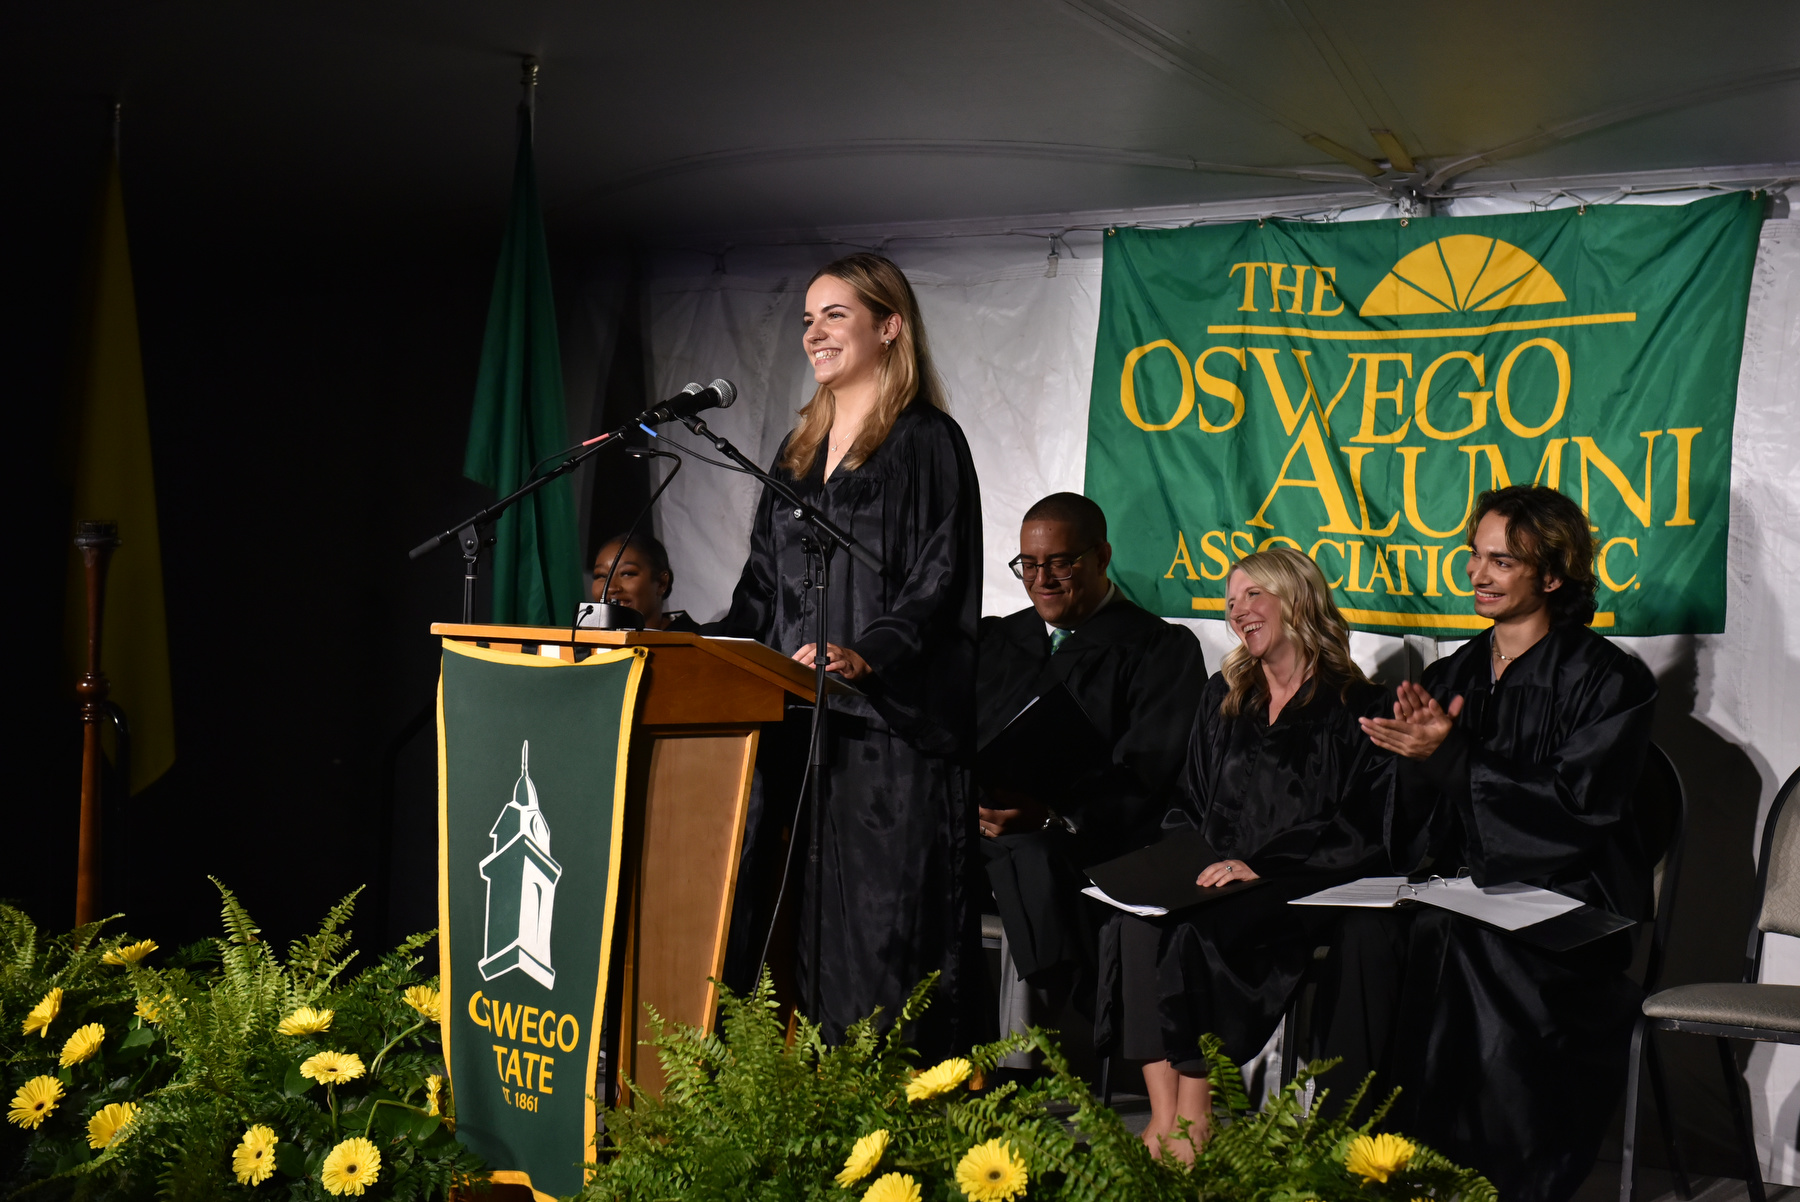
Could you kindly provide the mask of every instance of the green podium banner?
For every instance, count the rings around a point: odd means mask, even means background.
[[[579,663],[497,651],[445,640],[439,693],[439,885],[442,1029],[459,1139],[484,1157],[500,1182],[529,1185],[539,1197],[574,1194],[582,1187],[596,1129],[595,1080],[622,851],[628,739],[645,656],[641,647],[597,654]]]
[[[1600,597],[1594,627],[1612,635],[1723,631],[1732,430],[1749,289],[1763,209],[1759,197],[1738,193],[1679,206],[1595,206],[1507,216],[1328,223],[1269,221],[1200,228],[1108,231],[1089,422],[1086,491],[1106,509],[1113,534],[1115,579],[1133,601],[1164,616],[1221,616],[1232,562],[1274,544],[1298,549],[1319,563],[1347,620],[1361,629],[1465,639],[1488,624],[1472,613],[1461,530],[1480,491],[1512,483],[1549,484],[1579,501],[1595,529]]]

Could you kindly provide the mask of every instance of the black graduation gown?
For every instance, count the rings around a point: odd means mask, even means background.
[[[1226,1054],[1241,1063],[1261,1050],[1273,1033],[1314,949],[1338,916],[1326,908],[1288,906],[1287,901],[1336,883],[1386,871],[1385,822],[1395,760],[1369,743],[1356,720],[1385,712],[1388,695],[1372,684],[1356,682],[1344,697],[1337,688],[1319,687],[1287,704],[1272,725],[1264,703],[1227,718],[1219,712],[1229,687],[1220,673],[1209,680],[1191,733],[1182,781],[1182,808],[1167,821],[1197,826],[1221,858],[1243,860],[1268,883],[1160,919],[1155,972],[1162,1055],[1184,1071],[1202,1069],[1198,1039],[1208,1031],[1221,1037]],[[1109,926],[1106,954],[1120,968],[1102,976],[1102,1005],[1110,1010],[1103,1035],[1110,1045],[1122,1032],[1126,972],[1143,973],[1147,966],[1127,963],[1116,943],[1123,925],[1136,920],[1123,916]]]
[[[1079,893],[1089,883],[1079,870],[1154,841],[1161,816],[1173,804],[1183,757],[1182,748],[1207,677],[1200,645],[1192,633],[1117,596],[1069,634],[1053,657],[1045,624],[1034,608],[982,620],[977,691],[978,743],[985,746],[1029,701],[1062,682],[1112,748],[1112,767],[1104,773],[1072,782],[1064,795],[1040,799],[1075,824],[1075,834],[1060,826],[981,840],[991,883],[1016,967],[1023,978],[1041,988],[1093,969],[1097,927],[1091,902]],[[1089,992],[1078,993],[1084,1009]]]
[[[805,478],[770,469],[876,555],[885,567],[879,575],[839,551],[831,560],[829,640],[856,650],[874,671],[856,684],[864,695],[833,697],[829,722],[830,752],[819,889],[803,895],[796,949],[796,978],[804,984],[815,956],[820,966],[819,1018],[831,1039],[880,1005],[891,1020],[913,985],[934,969],[942,972],[938,994],[914,1038],[930,1054],[967,1044],[981,966],[978,918],[970,903],[970,859],[977,830],[967,761],[974,735],[973,703],[982,552],[979,486],[964,436],[951,416],[922,401],[903,409],[886,440],[862,465],[823,476],[824,448]],[[788,654],[816,639],[816,591],[800,587],[807,574],[800,540],[810,531],[775,494],[765,489],[754,518],[750,554],[718,633],[752,637]],[[751,841],[777,839],[792,800],[773,797]]]
[[[1652,864],[1640,841],[1630,804],[1646,751],[1657,687],[1649,668],[1583,626],[1559,626],[1516,660],[1496,683],[1491,676],[1489,633],[1428,668],[1422,681],[1442,705],[1461,694],[1466,705],[1450,738],[1423,764],[1405,760],[1390,830],[1399,869],[1422,863],[1443,876],[1466,866],[1479,885],[1524,881],[1636,918],[1650,917]],[[1509,1202],[1563,1202],[1590,1172],[1625,1079],[1629,1036],[1642,992],[1625,974],[1632,950],[1627,932],[1557,955],[1452,913],[1423,906],[1395,912],[1392,922],[1404,928],[1404,966],[1387,1082],[1404,1090],[1390,1124],[1487,1175]]]

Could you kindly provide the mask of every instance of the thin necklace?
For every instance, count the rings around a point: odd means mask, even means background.
[[[1491,636],[1490,643],[1492,654],[1503,663],[1509,663],[1517,659],[1518,655],[1506,655],[1498,648],[1498,640],[1497,635]]]

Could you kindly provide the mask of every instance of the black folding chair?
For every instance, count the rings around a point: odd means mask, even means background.
[[[1765,933],[1800,936],[1800,821],[1786,805],[1800,782],[1799,769],[1783,784],[1764,822],[1756,885],[1758,917],[1749,938],[1742,981],[1733,983],[1709,983],[1678,986],[1647,996],[1633,1038],[1621,1182],[1621,1202],[1632,1202],[1640,1044],[1653,1050],[1644,1033],[1664,1031],[1714,1036],[1742,1162],[1747,1192],[1752,1202],[1765,1202],[1761,1169],[1750,1126],[1748,1089],[1737,1064],[1732,1039],[1800,1044],[1800,986],[1759,983]],[[1667,1140],[1673,1125],[1655,1058],[1651,1058],[1652,1080]],[[1670,1155],[1681,1197],[1689,1197],[1686,1180]]]

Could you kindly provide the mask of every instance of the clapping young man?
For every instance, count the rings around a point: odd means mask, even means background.
[[[1555,489],[1514,486],[1481,495],[1468,522],[1468,576],[1476,613],[1494,625],[1398,691],[1393,718],[1362,720],[1372,742],[1404,758],[1390,818],[1390,851],[1395,867],[1450,877],[1466,870],[1480,887],[1523,881],[1635,919],[1651,914],[1651,863],[1639,840],[1632,802],[1649,738],[1657,682],[1644,664],[1589,629],[1595,613],[1594,547],[1586,513]],[[1547,952],[1515,936],[1432,906],[1394,912],[1401,955],[1386,1081],[1403,1088],[1393,1125],[1491,1178],[1502,1197],[1519,1202],[1564,1202],[1590,1171],[1624,1081],[1629,1037],[1641,993],[1625,973],[1632,947],[1625,931],[1563,953]]]

